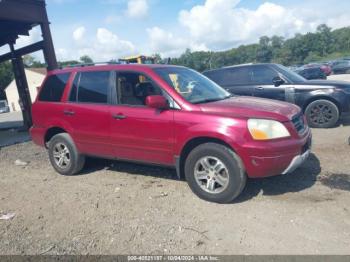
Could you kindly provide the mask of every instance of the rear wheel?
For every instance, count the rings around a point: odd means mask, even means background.
[[[339,119],[339,110],[337,106],[332,102],[328,100],[316,100],[308,105],[306,108],[305,113],[309,126],[316,128],[327,128],[334,127],[338,121]]]
[[[50,140],[48,150],[50,161],[55,170],[59,173],[63,175],[74,175],[81,171],[85,163],[85,157],[79,153],[70,135],[66,133],[61,133],[56,135]]]
[[[214,143],[207,143],[200,145],[191,151],[185,162],[185,173],[186,179],[191,189],[196,195],[205,200],[220,203],[226,203],[230,202],[240,194],[244,188],[246,183],[246,176],[242,161],[233,151],[226,146]]]

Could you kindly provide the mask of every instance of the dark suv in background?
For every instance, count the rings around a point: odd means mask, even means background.
[[[253,96],[285,101],[296,104],[304,111],[310,126],[318,128],[325,128],[334,127],[337,123],[342,113],[350,112],[350,83],[346,82],[323,80],[308,80],[279,64],[248,64],[244,65],[232,66],[204,72],[206,76],[233,94],[245,96]]]

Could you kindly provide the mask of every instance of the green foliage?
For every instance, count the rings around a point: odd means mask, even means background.
[[[85,56],[80,57],[80,61],[85,64],[89,64],[93,63],[93,62],[92,58],[87,55],[83,55]]]
[[[4,90],[10,83],[13,79],[14,78],[12,70],[12,66],[10,62],[5,62],[0,64],[0,100],[5,99],[5,95]]]
[[[58,62],[58,66],[62,68],[65,67],[72,65],[76,65],[80,63],[79,61],[75,60],[69,60],[67,61],[60,61]]]
[[[47,67],[47,65],[46,64],[36,60],[33,56],[29,55],[24,55],[23,58],[23,62],[25,67],[28,68],[38,68]]]
[[[258,44],[243,45],[226,51],[214,52],[192,52],[188,49],[179,57],[171,60],[171,64],[182,65],[201,71],[230,65],[259,62],[266,63],[272,62],[286,65],[303,64],[311,62],[323,61],[335,59],[350,55],[350,27],[333,30],[325,24],[320,24],[315,33],[308,33],[304,35],[296,34],[293,38],[285,40],[283,37],[277,36],[268,37],[266,36],[261,37]]]

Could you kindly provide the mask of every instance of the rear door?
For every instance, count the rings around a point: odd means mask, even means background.
[[[275,69],[267,65],[255,65],[251,66],[252,72],[252,78],[253,90],[254,96],[259,97],[272,99],[284,101],[285,99],[285,87],[283,84],[279,86],[275,86],[273,83],[273,79],[276,77],[282,77]]]
[[[74,81],[72,85],[68,101],[65,105],[62,112],[65,119],[68,122],[72,129],[72,136],[78,147],[79,151],[85,154],[96,156],[113,156],[112,149],[110,145],[110,93],[113,75],[110,71],[91,71],[87,72],[81,72],[76,74]]]
[[[145,104],[145,98],[150,95],[166,95],[151,79],[142,73],[121,71],[116,73],[115,103],[111,108],[110,118],[111,120],[111,145],[113,146],[114,154],[117,158],[168,165],[173,165],[174,161],[173,147],[174,139],[174,111],[171,109],[163,110],[147,107]]]

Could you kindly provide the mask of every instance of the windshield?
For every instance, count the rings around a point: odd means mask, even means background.
[[[187,68],[173,67],[166,67],[162,68],[157,68],[153,70],[183,97],[189,102],[195,104],[201,103],[212,102],[225,99],[231,97],[232,95],[212,81],[207,78],[201,74],[193,70]]]
[[[4,101],[0,101],[0,108],[6,107],[6,103]]]
[[[280,64],[277,65],[282,74],[287,78],[293,83],[301,83],[306,81],[306,79],[282,65],[278,65]]]

